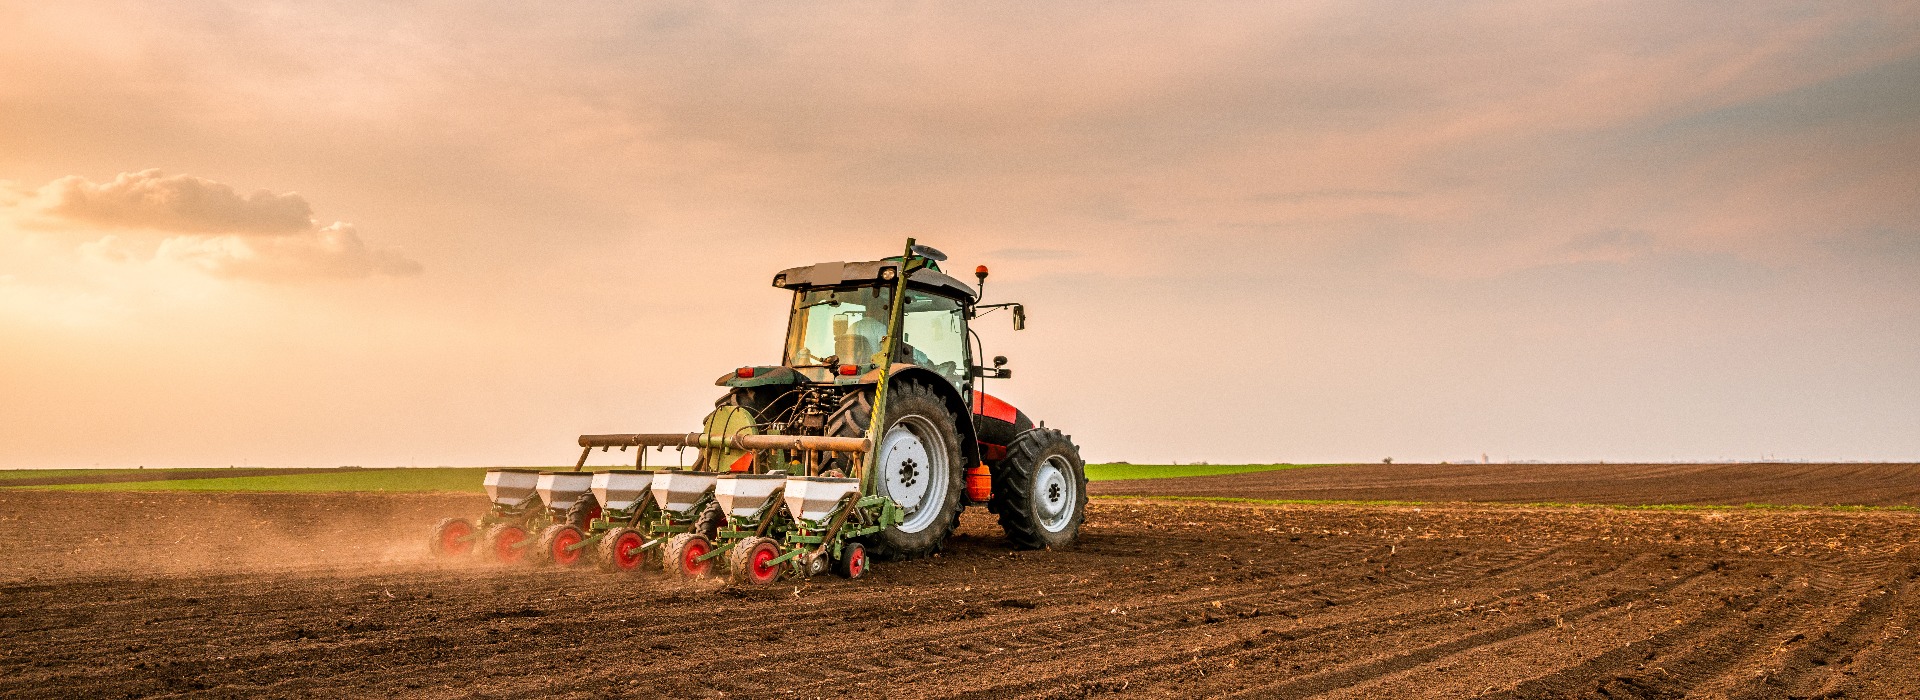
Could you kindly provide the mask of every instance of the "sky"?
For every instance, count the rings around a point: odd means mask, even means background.
[[[1498,460],[1920,460],[1920,6],[1910,2],[986,2],[946,3],[0,2],[0,467],[525,465],[571,463],[578,433],[691,431],[719,393],[712,379],[738,366],[778,362],[788,296],[768,283],[785,266],[893,255],[910,235],[951,255],[950,268],[992,267],[986,300],[1025,302],[1031,322],[1016,334],[1000,315],[981,320],[988,355],[1008,355],[1015,376],[988,389],[1073,437],[1089,460],[1146,463]]]

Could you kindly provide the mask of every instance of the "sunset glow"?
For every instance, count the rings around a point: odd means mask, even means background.
[[[587,3],[468,5],[80,2],[0,4],[0,348],[0,467],[524,465],[570,462],[576,434],[693,429],[718,393],[712,378],[739,366],[778,362],[789,298],[767,282],[782,267],[893,255],[908,235],[948,252],[958,269],[992,265],[988,301],[1023,301],[1033,321],[1016,334],[997,316],[981,326],[988,354],[1007,354],[1016,375],[991,390],[1073,434],[1090,461],[1276,461],[1858,459],[1920,458],[1920,7],[1912,3],[1306,3],[777,5]]]

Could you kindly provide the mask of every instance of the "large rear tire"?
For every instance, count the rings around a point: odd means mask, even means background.
[[[1072,545],[1084,520],[1087,495],[1084,465],[1077,448],[1066,435],[1055,429],[1039,428],[1022,433],[1008,449],[1008,455],[993,472],[993,508],[1008,538],[1017,547],[1026,549],[1059,548]]]
[[[964,460],[954,415],[944,400],[930,388],[911,382],[900,382],[889,389],[887,414],[876,442],[876,491],[893,499],[907,512],[904,521],[869,537],[868,544],[875,555],[894,560],[925,556],[937,551],[957,525],[964,492]],[[828,423],[837,436],[864,437],[872,412],[870,391],[849,392]]]

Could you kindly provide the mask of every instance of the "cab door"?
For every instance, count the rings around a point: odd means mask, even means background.
[[[969,353],[963,307],[958,301],[943,296],[909,290],[902,316],[902,343],[900,360],[924,367],[945,378],[964,396],[968,381]]]

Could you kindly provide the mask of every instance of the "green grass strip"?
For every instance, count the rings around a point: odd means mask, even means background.
[[[1263,499],[1232,497],[1162,495],[1095,495],[1095,499],[1210,502],[1261,505],[1314,505],[1424,507],[1464,506],[1511,508],[1544,508],[1673,511],[1725,511],[1748,510],[1864,512],[1920,512],[1920,505],[1798,505],[1751,503],[1736,505],[1706,504],[1625,504],[1542,502],[1520,503],[1468,501],[1444,502],[1377,500],[1304,499]]]
[[[115,474],[127,472],[138,472],[142,470],[108,469],[9,469],[0,471],[0,484],[10,480],[78,476],[94,474]]]

